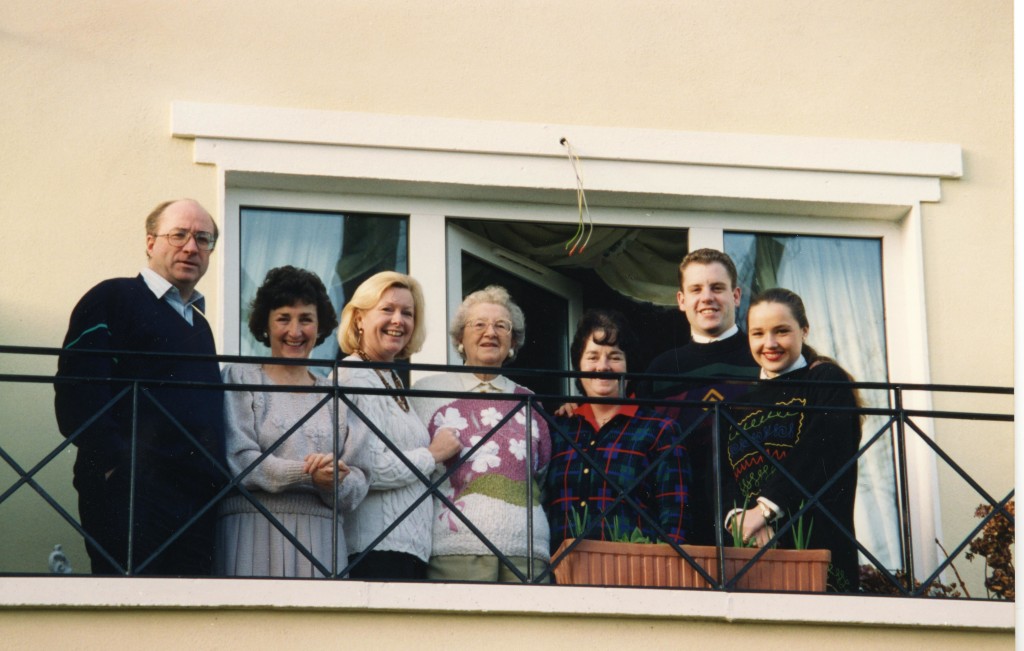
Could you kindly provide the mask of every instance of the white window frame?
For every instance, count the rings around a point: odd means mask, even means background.
[[[554,270],[532,262],[518,254],[503,248],[500,243],[492,242],[455,224],[446,224],[447,247],[445,256],[448,261],[461,260],[464,252],[486,261],[490,265],[522,280],[542,288],[565,301],[566,307],[567,324],[565,350],[568,351],[575,325],[582,314],[582,289],[578,283]],[[452,323],[463,300],[463,276],[461,264],[446,265],[447,281],[446,287],[447,301],[446,323]],[[463,362],[446,328],[444,332],[448,343],[447,363],[455,365]]]
[[[568,139],[582,160],[585,187],[595,224],[688,227],[690,248],[722,248],[724,230],[881,238],[889,377],[904,383],[930,382],[922,241],[922,203],[941,201],[941,181],[962,178],[962,151],[957,144],[848,140],[496,122],[182,102],[172,104],[171,135],[194,140],[194,162],[216,166],[221,203],[214,211],[222,221],[223,253],[215,258],[222,285],[213,311],[226,353],[237,349],[238,208],[242,203],[296,209],[304,208],[409,214],[409,269],[432,295],[446,292],[445,269],[433,261],[445,247],[445,218],[576,221],[575,179],[560,140]],[[926,505],[938,491],[934,459],[925,445],[912,445],[909,482],[913,502]],[[915,558],[919,567],[933,567],[937,560],[932,541],[941,530],[938,509],[925,507],[914,512]],[[432,335],[416,361],[445,363],[446,337]],[[428,333],[445,333],[445,312],[437,309],[427,315]],[[907,408],[930,409],[930,395],[920,393],[907,397]]]

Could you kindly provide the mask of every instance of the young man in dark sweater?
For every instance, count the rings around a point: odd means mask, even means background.
[[[224,484],[223,391],[198,386],[220,384],[218,362],[193,356],[216,354],[211,328],[204,315],[203,296],[194,287],[205,273],[219,232],[210,214],[192,199],[161,203],[146,219],[147,266],[137,277],[109,279],[89,290],[73,310],[57,372],[55,407],[59,428],[79,448],[74,471],[82,526],[92,539],[85,541],[94,574],[120,574],[129,572],[156,575],[207,575],[211,571],[216,507],[203,510]],[[88,351],[130,351],[122,354],[73,354]],[[75,382],[77,378],[104,378],[112,381]],[[195,516],[196,521],[172,538]]]
[[[734,399],[748,390],[743,382],[729,382],[728,378],[742,380],[758,378],[758,367],[751,354],[746,334],[736,326],[736,308],[740,305],[741,290],[737,283],[736,267],[730,257],[721,251],[706,248],[691,252],[681,262],[679,268],[680,289],[677,293],[678,306],[688,319],[691,331],[691,341],[682,347],[660,354],[650,365],[646,373],[670,376],[652,381],[643,392],[653,397],[682,401],[702,401],[702,405],[669,404],[656,407],[658,411],[677,420],[684,431],[703,418],[686,440],[691,462],[692,480],[687,507],[690,513],[691,530],[687,541],[692,544],[716,544],[715,527],[721,518],[715,506],[712,444],[713,418],[705,403]],[[728,431],[722,422],[722,432]]]

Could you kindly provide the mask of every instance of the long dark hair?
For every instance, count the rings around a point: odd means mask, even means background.
[[[747,313],[748,322],[747,329],[749,333],[749,322],[750,308],[763,303],[774,303],[786,306],[801,329],[809,329],[809,325],[804,304],[799,295],[788,289],[778,287],[765,290],[754,296],[750,301]],[[809,366],[818,361],[826,361],[838,365],[833,359],[822,356],[805,341],[802,345],[802,353]]]
[[[749,321],[750,309],[757,305],[764,303],[774,303],[786,306],[801,328],[810,328],[804,304],[799,295],[788,289],[778,287],[765,290],[754,296],[751,300],[747,312],[749,333]],[[837,367],[850,382],[856,382],[851,374],[847,371],[834,359],[820,354],[812,347],[806,343],[802,343],[802,354],[810,368],[822,363],[829,363]],[[852,388],[857,407],[863,406],[859,392],[856,388]]]

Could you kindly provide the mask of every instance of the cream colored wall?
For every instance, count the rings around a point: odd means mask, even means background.
[[[964,149],[964,177],[943,184],[943,200],[923,207],[925,262],[933,382],[1012,385],[1012,4],[1008,1],[906,1],[785,0],[716,2],[508,1],[397,2],[384,0],[289,3],[250,0],[186,3],[176,1],[69,3],[58,0],[4,0],[0,15],[0,217],[7,245],[0,261],[0,344],[58,346],[74,301],[100,278],[134,274],[144,262],[141,218],[161,199],[189,195],[212,207],[219,192],[215,170],[192,163],[191,142],[169,138],[169,108],[173,100],[549,123],[956,143]],[[1001,494],[1013,484],[1008,427],[939,425],[939,442],[984,476],[986,488]],[[23,433],[12,446],[27,466],[60,440],[53,427],[48,386],[0,391],[4,427]],[[50,544],[71,539],[55,516],[34,522],[36,498],[26,493],[0,506],[0,518],[17,517],[33,526],[0,529],[3,556],[40,570]],[[946,484],[942,494],[948,538],[966,530],[965,514],[977,503],[960,485]],[[69,484],[71,454],[67,453],[43,478],[74,513],[74,494]],[[53,372],[50,358],[3,356],[2,372]],[[1009,401],[939,398],[939,408],[1009,408]],[[199,288],[216,295],[216,270]],[[982,455],[1000,452],[999,464]]]
[[[422,614],[381,614],[323,611],[121,611],[61,612],[34,610],[0,611],[0,627],[5,633],[5,645],[11,649],[63,648],[73,639],[75,649],[109,651],[112,640],[124,640],[127,631],[149,649],[279,649],[321,644],[329,640],[329,646],[386,650],[473,648],[503,649],[622,648],[616,641],[642,641],[644,648],[660,649],[677,648],[685,639],[685,646],[699,648],[749,648],[890,649],[933,651],[971,649],[978,651],[1015,648],[1013,632],[968,632],[944,629],[870,628],[848,626],[774,625],[761,623],[725,624],[712,621],[562,617],[534,617]]]

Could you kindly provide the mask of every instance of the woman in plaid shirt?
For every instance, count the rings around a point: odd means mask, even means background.
[[[587,401],[570,416],[555,417],[551,431],[552,455],[546,485],[546,498],[554,551],[564,539],[578,537],[601,540],[619,539],[633,535],[636,529],[652,541],[686,542],[687,518],[686,506],[690,472],[688,459],[679,424],[643,406]],[[638,342],[623,316],[612,310],[590,310],[581,318],[571,348],[574,369],[583,372],[627,373],[627,360],[634,356]],[[623,378],[581,378],[577,383],[587,398],[620,398],[626,395]]]

